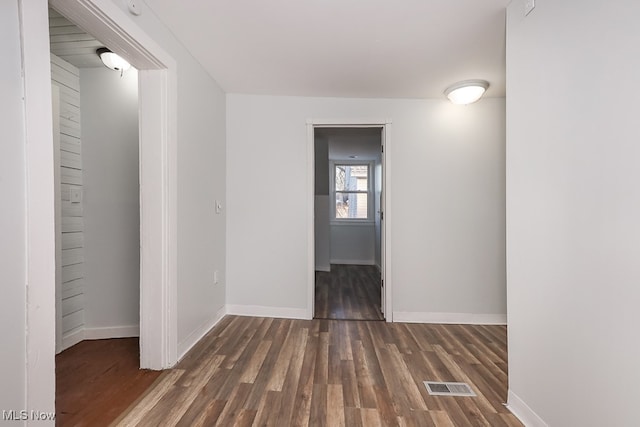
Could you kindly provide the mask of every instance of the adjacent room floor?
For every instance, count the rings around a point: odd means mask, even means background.
[[[300,320],[227,316],[174,368],[164,374],[136,405],[119,419],[118,425],[248,426],[253,425],[296,426],[301,425],[324,426],[519,426],[523,425],[503,406],[507,392],[507,361],[506,328],[502,326],[408,324],[371,321]],[[468,382],[478,397],[430,396],[423,384],[424,380]]]
[[[368,320],[385,320],[381,311],[381,277],[377,267],[364,265],[346,265],[332,264],[330,272],[316,272],[315,302],[315,319]]]
[[[120,339],[92,340],[83,341],[64,351],[56,356],[56,425],[65,426],[107,426],[140,397],[162,373],[158,371],[139,370],[139,338]]]

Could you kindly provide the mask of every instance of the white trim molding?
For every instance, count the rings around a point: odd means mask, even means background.
[[[138,325],[131,325],[127,326],[104,327],[92,328],[84,328],[84,339],[89,340],[109,339],[116,338],[124,338],[139,337],[140,333],[140,329]]]
[[[307,309],[301,308],[275,307],[250,305],[227,305],[227,314],[243,316],[263,317],[293,319],[307,319]]]
[[[415,323],[450,324],[492,325],[507,325],[507,318],[506,314],[485,314],[461,313],[416,312],[394,312],[394,322]]]
[[[227,307],[223,305],[212,318],[201,325],[188,335],[178,346],[178,360],[182,360],[187,353],[205,336],[222,320],[227,313]]]
[[[343,259],[331,259],[330,263],[332,264],[349,265],[369,265],[373,266],[376,265],[375,260],[369,259],[365,260]]]
[[[140,329],[138,325],[131,325],[127,326],[106,327],[90,328],[85,328],[81,327],[66,334],[62,338],[61,352],[84,340],[94,340],[103,339],[122,338],[139,337],[140,333]]]
[[[23,74],[25,152],[26,180],[26,313],[25,408],[48,412],[55,411],[55,335],[56,321],[55,304],[56,274],[55,260],[54,155],[51,73],[48,34],[48,9],[46,0],[21,0],[18,4],[20,25]]]
[[[60,352],[65,350],[84,340],[85,338],[85,333],[84,328],[80,328],[62,336],[62,342]]]
[[[536,413],[519,397],[513,391],[509,390],[508,393],[508,398],[506,407],[527,427],[548,427],[548,424]]]

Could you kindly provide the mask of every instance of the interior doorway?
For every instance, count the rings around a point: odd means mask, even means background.
[[[383,293],[383,203],[383,126],[319,127],[314,129],[313,141],[314,161],[314,318],[350,320],[384,320]]]
[[[56,354],[84,340],[133,337],[139,337],[140,311],[140,228],[138,84],[138,72],[134,67],[119,72],[105,67],[96,53],[104,44],[78,27],[54,9],[49,7],[49,23],[54,134],[56,250]]]
[[[141,203],[140,224],[141,230],[140,365],[146,368],[161,369],[173,366],[178,360],[176,305],[177,301],[177,220],[177,62],[131,19],[119,6],[111,2],[87,2],[83,0],[50,0],[49,4],[98,39],[108,40],[107,47],[123,56],[139,70],[140,118],[140,163]],[[26,336],[26,407],[53,411],[55,394],[55,250],[53,159],[50,58],[47,54],[49,41],[47,3],[19,0],[19,14],[23,75],[23,89],[26,177],[31,184],[26,189],[26,244],[28,253],[26,266],[27,290],[26,324],[29,332]]]
[[[107,41],[106,47],[120,55],[138,70],[139,115],[140,219],[140,327],[140,367],[150,369],[160,369],[172,367],[178,361],[177,324],[177,166],[177,70],[176,61],[131,19],[126,12],[110,2],[95,4],[77,0],[49,0],[50,5],[76,25],[99,40]]]
[[[108,424],[141,395],[160,373],[140,369],[140,223],[138,71],[133,67],[119,71],[106,68],[96,53],[104,44],[78,27],[53,8],[49,8],[49,25],[53,119],[56,246],[56,420],[63,424],[76,424],[88,418],[99,424]]]

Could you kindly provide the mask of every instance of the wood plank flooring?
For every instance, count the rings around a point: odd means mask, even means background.
[[[117,421],[120,426],[155,426],[159,425],[196,426],[387,426],[485,426],[498,427],[523,425],[503,406],[507,391],[506,327],[496,326],[440,325],[389,323],[374,321],[298,320],[227,316],[174,368],[167,372],[132,409]],[[478,397],[431,397],[423,385],[424,380],[468,382]]]
[[[160,371],[139,370],[139,338],[126,338],[124,339],[89,340],[79,343],[56,356],[56,425],[65,426],[107,426],[140,397],[149,386],[161,375]]]
[[[384,320],[381,310],[381,296],[380,292],[381,284],[380,274],[375,266],[357,265],[347,265],[331,264],[331,272],[316,272],[315,303],[315,318],[320,319],[369,320]]]

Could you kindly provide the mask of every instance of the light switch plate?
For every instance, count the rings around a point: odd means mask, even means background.
[[[216,214],[220,214],[222,210],[222,205],[220,201],[216,200],[215,203],[215,210]]]
[[[82,200],[82,190],[79,188],[71,188],[70,191],[70,202],[73,203],[80,203]]]

